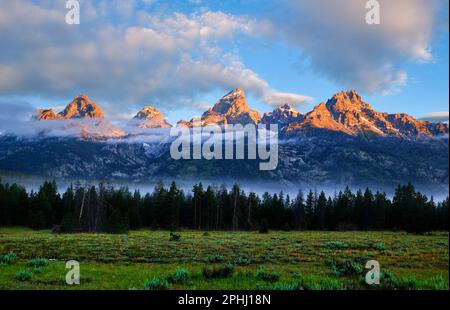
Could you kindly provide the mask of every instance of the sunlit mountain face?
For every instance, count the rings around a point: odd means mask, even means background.
[[[387,189],[403,183],[414,182],[418,187],[435,194],[444,194],[448,183],[448,124],[422,121],[403,113],[393,114],[377,112],[353,90],[340,92],[303,115],[290,105],[284,105],[262,116],[250,108],[243,89],[239,88],[228,93],[202,115],[196,126],[218,125],[222,128],[234,124],[247,125],[276,124],[279,128],[279,163],[274,171],[260,171],[255,160],[173,160],[170,154],[170,146],[175,138],[170,136],[170,129],[175,127],[168,123],[162,112],[152,106],[145,106],[133,117],[120,123],[110,123],[99,105],[94,103],[85,95],[76,96],[59,114],[50,109],[38,109],[34,117],[26,125],[36,128],[35,134],[24,136],[11,133],[2,135],[0,150],[0,169],[9,173],[19,173],[50,178],[99,180],[103,179],[120,182],[143,183],[174,179],[187,182],[200,179],[211,182],[233,182],[254,183],[263,188],[264,184],[282,184],[287,188],[319,186],[330,189],[342,186],[369,186],[381,189]],[[195,124],[191,121],[178,121],[177,127],[185,126],[191,129]]]
[[[204,112],[197,126],[237,124],[242,125],[277,124],[287,136],[293,138],[308,134],[308,132],[322,130],[326,133],[333,132],[355,136],[367,136],[396,137],[404,139],[447,138],[449,131],[448,123],[418,120],[408,114],[402,113],[391,114],[375,111],[370,104],[364,102],[359,94],[353,90],[340,92],[327,101],[316,106],[310,112],[303,114],[297,111],[292,105],[286,104],[281,106],[270,112],[264,113],[263,117],[255,110],[250,109],[243,88],[237,88],[222,97],[215,105]],[[107,124],[103,110],[86,95],[78,95],[61,112],[55,113],[52,108],[38,109],[33,117],[34,120],[43,121],[57,121],[68,129],[75,120],[92,120],[97,124]],[[128,122],[144,129],[153,128],[169,128],[173,126],[167,121],[161,111],[151,106],[145,106]],[[191,121],[181,120],[176,124],[191,127],[195,126],[193,118]],[[125,135],[120,136],[110,136],[121,140]],[[29,126],[37,125],[30,121]],[[90,139],[86,135],[81,138]],[[95,128],[92,135],[96,137],[95,132]]]

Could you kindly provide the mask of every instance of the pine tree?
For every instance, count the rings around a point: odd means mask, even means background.
[[[0,225],[27,225],[34,229],[43,229],[59,224],[62,232],[75,232],[79,231],[116,233],[138,228],[142,225],[153,228],[176,229],[180,227],[199,229],[253,229],[257,228],[286,229],[318,229],[322,230],[347,229],[401,229],[415,233],[443,229],[448,230],[449,202],[448,196],[444,201],[438,203],[419,192],[410,184],[397,187],[392,201],[383,193],[378,192],[374,195],[368,188],[353,195],[348,187],[337,195],[327,198],[324,192],[309,192],[305,202],[301,190],[293,201],[282,192],[272,196],[267,192],[262,195],[262,200],[253,192],[247,194],[236,184],[229,193],[224,185],[218,189],[209,185],[205,192],[201,183],[193,187],[193,194],[185,196],[174,181],[167,190],[161,182],[156,186],[153,192],[142,197],[138,190],[132,194],[127,187],[115,189],[110,185],[83,187],[79,183],[68,188],[61,199],[55,182],[44,182],[37,193],[32,190],[29,194],[22,186],[5,184],[0,179]]]
[[[387,218],[388,206],[388,200],[385,193],[383,193],[377,192],[374,199],[374,208],[373,206],[374,213],[373,217],[375,218],[373,220],[374,224],[374,228],[379,229],[383,229],[388,228]]]
[[[358,229],[362,230],[366,229],[363,222],[364,222],[363,217],[364,217],[365,205],[362,191],[358,190],[354,198],[353,203],[353,209],[354,207],[353,215],[356,225]]]
[[[70,232],[74,231],[74,230],[77,225],[75,205],[75,195],[72,186],[69,186],[63,195],[62,199],[63,211],[63,217],[61,221],[61,232]]]
[[[201,220],[202,212],[202,204],[204,192],[202,183],[197,184],[199,185],[194,185],[193,191],[194,197],[193,196],[194,210],[194,225],[195,229],[201,230],[202,224]]]
[[[183,198],[182,192],[177,186],[175,182],[172,182],[171,186],[167,195],[167,206],[169,210],[170,214],[170,223],[169,225],[172,230],[178,229],[180,225],[180,210],[182,206],[182,202]]]
[[[325,228],[328,230],[334,230],[336,227],[334,217],[335,219],[334,212],[334,201],[330,198],[332,197],[328,197],[326,205],[325,216]]]
[[[130,205],[129,211],[130,219],[130,228],[133,229],[138,229],[142,227],[142,223],[144,216],[143,212],[142,211],[142,198],[139,190],[136,189],[134,192],[131,204]]]
[[[300,189],[295,199],[293,209],[293,225],[295,229],[300,229],[298,230],[306,229],[306,217],[305,212],[304,197],[303,193]]]
[[[362,223],[362,229],[366,230],[367,229],[373,229],[375,226],[374,220],[375,220],[374,196],[370,189],[366,187],[366,189],[363,196],[363,202]]]
[[[307,196],[305,207],[305,211],[306,227],[308,229],[315,229],[314,224],[314,212],[315,212],[314,208],[315,204],[314,193],[310,190]]]
[[[317,229],[324,230],[325,228],[325,217],[327,205],[327,198],[324,192],[322,191],[319,196],[317,201],[316,216],[318,225]]]
[[[41,190],[32,200],[31,206],[29,214],[29,225],[31,228],[36,230],[48,228],[52,225],[51,221],[52,207],[48,199],[46,192]]]

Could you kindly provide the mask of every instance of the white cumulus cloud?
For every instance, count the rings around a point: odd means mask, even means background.
[[[428,62],[434,60],[430,45],[437,34],[442,31],[448,31],[448,0],[379,0],[381,21],[380,25],[368,25],[365,19],[367,11],[364,0],[283,0],[279,10],[273,14],[273,21],[279,37],[300,50],[303,55],[309,58],[313,69],[318,73],[335,81],[341,86],[386,94],[397,91],[407,83],[408,75],[404,68],[409,62]]]
[[[130,104],[154,104],[171,110],[187,99],[216,90],[226,91],[241,86],[267,104],[300,103],[307,97],[297,94],[285,93],[274,89],[255,72],[247,68],[236,54],[222,50],[220,43],[231,42],[237,36],[247,36],[271,33],[271,23],[246,17],[204,10],[190,14],[177,13],[163,14],[136,9],[138,1],[83,1],[81,7],[81,25],[66,25],[64,21],[64,6],[46,1],[0,1],[0,34],[4,48],[0,52],[0,95],[38,95],[44,97],[73,96],[81,92],[86,93],[98,101],[106,101],[119,110]],[[115,23],[110,20],[115,16],[126,23]],[[152,2],[140,2],[151,6]]]

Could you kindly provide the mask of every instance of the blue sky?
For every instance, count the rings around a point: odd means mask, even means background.
[[[81,25],[65,25],[65,1],[0,0],[0,33],[4,47],[0,51],[0,104],[23,101],[33,107],[61,107],[79,93],[86,93],[112,117],[129,117],[144,105],[153,105],[161,109],[172,123],[198,115],[232,88],[241,87],[246,89],[250,106],[264,113],[286,102],[294,104],[301,112],[308,112],[315,104],[325,101],[335,93],[347,89],[355,89],[377,110],[393,113],[404,112],[418,118],[435,116],[448,121],[449,87],[449,63],[448,0],[381,0],[381,25],[365,25],[365,0],[360,0],[274,1],[240,0],[217,1],[211,0],[166,1],[160,0],[81,0]]]

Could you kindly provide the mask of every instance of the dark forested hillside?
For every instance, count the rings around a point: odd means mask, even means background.
[[[87,180],[103,180],[133,182],[168,180],[190,181],[211,180],[217,183],[233,181],[238,183],[255,182],[263,183],[269,181],[307,188],[332,188],[349,186],[353,188],[368,187],[384,191],[390,191],[398,184],[413,183],[420,191],[442,196],[448,192],[448,139],[403,140],[398,138],[358,137],[322,132],[311,137],[303,136],[293,140],[280,140],[278,167],[272,171],[259,171],[259,160],[173,160],[170,155],[168,141],[157,143],[137,143],[88,141],[71,138],[50,138],[22,139],[11,137],[0,137],[0,170],[6,173],[18,173],[50,179]]]

